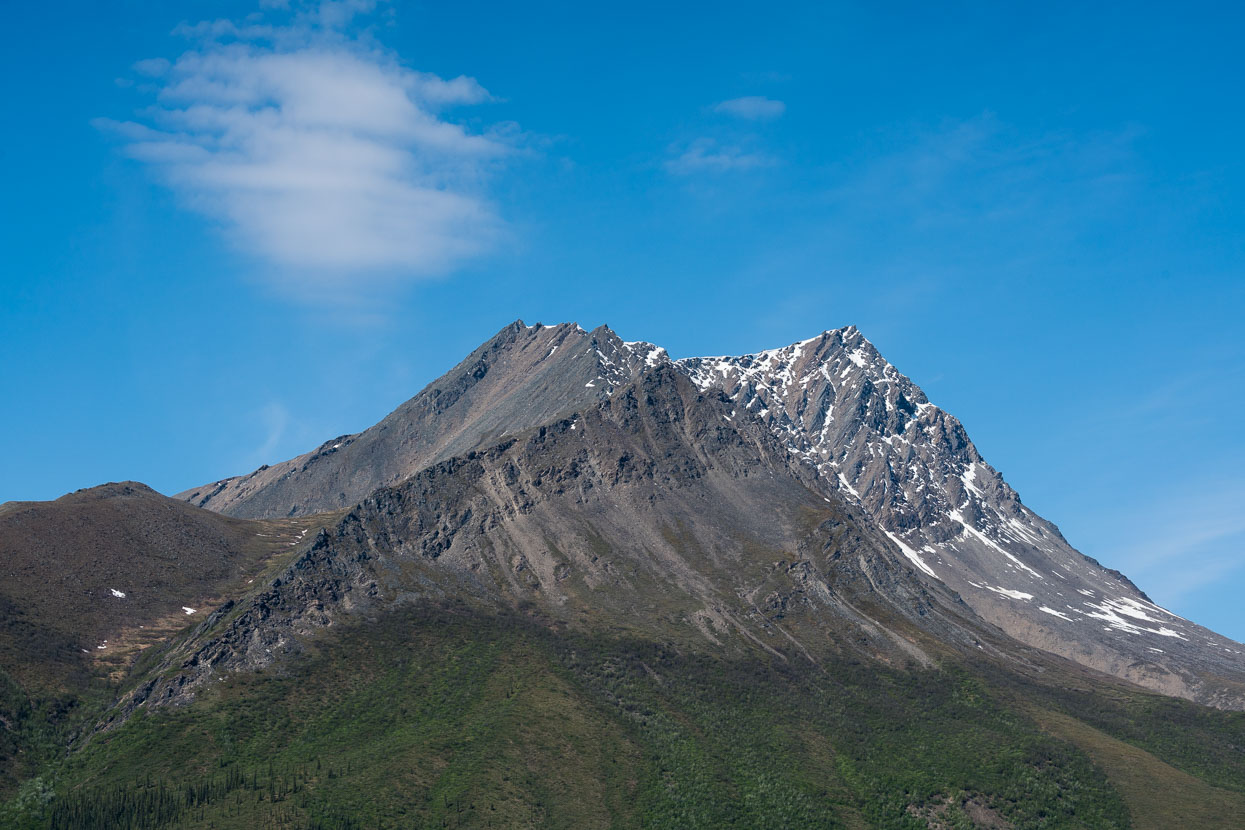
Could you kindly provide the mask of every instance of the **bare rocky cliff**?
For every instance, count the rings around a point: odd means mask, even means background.
[[[526,326],[520,320],[504,328],[465,359],[374,426],[357,434],[337,437],[296,458],[180,493],[176,496],[198,506],[244,519],[308,515],[353,506],[378,487],[392,485],[435,463],[555,419],[559,415],[608,397],[614,389],[631,382],[645,365],[647,355],[628,347],[605,326],[588,333],[575,324]]]
[[[998,650],[1003,635],[978,620],[944,585],[924,583],[911,563],[850,504],[824,492],[814,472],[795,463],[768,429],[730,417],[734,404],[718,391],[701,391],[668,364],[557,421],[426,468],[397,486],[378,489],[312,541],[286,570],[260,591],[221,611],[171,656],[165,675],[137,692],[129,707],[183,702],[214,678],[279,662],[321,632],[402,603],[419,600],[464,602],[495,609],[532,609],[553,624],[632,634],[648,639],[728,652],[758,649],[783,659],[817,663],[820,655],[850,653],[891,662],[929,664],[949,650]]]
[[[302,516],[356,505],[379,488],[398,487],[411,477],[543,426],[549,428],[604,406],[638,381],[681,376],[706,395],[716,394],[726,403],[719,419],[744,434],[765,433],[810,490],[851,505],[873,536],[894,545],[927,586],[952,589],[981,617],[1023,643],[1159,691],[1231,708],[1245,707],[1245,648],[1156,605],[1123,575],[1076,551],[1052,523],[1034,513],[982,457],[957,419],[930,402],[920,388],[891,365],[855,327],[834,330],[795,344],[750,355],[672,360],[663,349],[644,342],[625,342],[603,325],[590,333],[573,324],[527,326],[518,321],[506,327],[448,373],[365,432],[335,439],[298,458],[180,494],[181,498],[215,511],[246,517]],[[669,524],[669,518],[656,513],[636,521]]]
[[[781,348],[735,357],[691,358],[675,362],[701,389],[721,389],[737,403],[738,416],[758,419],[782,440],[788,452],[816,469],[824,480],[835,483],[843,496],[860,506],[926,576],[954,588],[975,611],[1019,640],[1157,691],[1235,708],[1245,707],[1245,647],[1161,608],[1123,575],[1076,551],[1053,524],[1027,508],[1018,495],[982,457],[958,420],[929,401],[921,389],[889,363],[855,327],[847,327]]]

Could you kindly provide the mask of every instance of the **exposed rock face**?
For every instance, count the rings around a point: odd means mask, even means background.
[[[884,359],[854,326],[781,348],[738,357],[690,358],[675,362],[702,389],[721,389],[737,402],[738,417],[756,417],[783,440],[789,452],[814,467],[849,499],[859,504],[922,572],[951,586],[982,616],[1021,641],[1162,692],[1235,707],[1245,706],[1245,647],[1160,608],[1124,576],[1075,551],[1053,525],[1024,506],[1016,492],[982,458],[957,419],[930,403],[922,391]]]
[[[628,383],[663,350],[629,348],[606,326],[587,333],[575,324],[525,326],[518,321],[505,328],[444,375],[377,424],[358,434],[341,436],[291,460],[180,493],[176,497],[217,512],[247,518],[298,516],[353,506],[378,487],[392,485],[433,464],[549,421],[557,416],[608,397],[613,390]]]
[[[647,343],[625,343],[604,326],[587,333],[574,324],[528,327],[517,321],[375,426],[359,434],[335,439],[299,458],[181,494],[182,499],[234,516],[295,516],[354,506],[379,488],[403,488],[409,477],[445,468],[535,428],[555,429],[597,410],[609,412],[619,394],[685,375],[708,400],[721,397],[725,407],[716,417],[741,435],[766,435],[807,490],[846,503],[858,512],[857,530],[887,550],[889,538],[930,589],[951,588],[980,616],[1022,642],[1160,691],[1236,709],[1245,706],[1245,648],[1156,606],[1125,577],[1074,550],[1054,525],[1029,510],[998,473],[983,460],[957,419],[930,403],[922,391],[884,359],[854,327],[828,332],[797,344],[752,355],[671,360],[664,350]],[[632,463],[655,463],[673,451],[665,446],[648,446]],[[671,523],[665,513],[635,514],[634,523]],[[751,515],[737,498],[733,512],[719,519]]]
[[[531,607],[553,622],[714,649],[763,649],[786,659],[817,662],[818,656],[846,650],[891,661],[928,663],[941,650],[992,648],[1001,635],[981,622],[942,584],[923,582],[907,559],[869,524],[859,509],[821,491],[814,474],[792,460],[777,440],[758,423],[731,420],[732,403],[716,390],[702,392],[667,364],[563,419],[427,468],[396,487],[378,489],[313,541],[284,573],[238,608],[222,609],[175,658],[176,672],[141,689],[130,706],[186,701],[200,685],[223,673],[265,667],[320,630],[416,597],[463,601],[494,607]]]

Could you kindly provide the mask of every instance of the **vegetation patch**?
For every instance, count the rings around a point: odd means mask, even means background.
[[[96,735],[52,764],[0,813],[7,827],[371,828],[406,827],[721,827],[924,828],[935,818],[950,827],[986,827],[983,816],[1013,828],[1127,828],[1130,810],[1089,755],[1000,703],[976,675],[958,668],[908,672],[847,660],[822,667],[684,654],[651,642],[554,633],[521,617],[489,617],[437,606],[400,610],[318,642],[284,674],[236,675],[207,690],[192,706],[137,715],[120,728]]]

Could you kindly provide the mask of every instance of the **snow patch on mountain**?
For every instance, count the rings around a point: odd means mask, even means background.
[[[798,463],[807,464],[848,501],[861,507],[913,565],[926,576],[944,581],[993,622],[1024,640],[1052,617],[1071,622],[1092,618],[1106,624],[1096,637],[1105,648],[1136,656],[1156,642],[1192,642],[1194,628],[1201,643],[1229,648],[1230,642],[1155,605],[1118,572],[1107,570],[1071,547],[1056,527],[1023,505],[1018,495],[981,456],[958,420],[929,401],[922,390],[887,361],[853,325],[786,346],[743,355],[683,358],[672,362],[703,391],[719,389],[779,438]],[[1058,651],[1061,645],[1033,634],[1032,644]],[[1063,591],[1077,591],[1083,604],[1078,607],[1066,603]],[[1080,647],[1069,641],[1067,655],[1077,659]],[[1024,590],[1004,586],[1023,580]],[[999,606],[999,596],[1018,602]],[[1202,650],[1193,658],[1202,661],[1209,652]]]
[[[887,536],[901,551],[906,557],[922,571],[928,575],[936,578],[937,574],[922,560],[918,553],[908,546],[893,533],[889,531],[885,531]]]

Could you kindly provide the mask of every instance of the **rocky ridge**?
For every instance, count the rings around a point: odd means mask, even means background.
[[[737,403],[736,417],[752,417],[767,425],[792,455],[813,467],[845,497],[860,505],[922,573],[953,588],[982,616],[1021,641],[1166,693],[1237,707],[1245,705],[1245,647],[1157,606],[1125,576],[1074,550],[1055,525],[1030,510],[996,470],[984,460],[958,420],[930,402],[920,388],[888,362],[853,325],[784,347],[736,357],[688,358],[673,362],[702,389],[720,388]]]
[[[372,427],[360,433],[336,437],[293,459],[179,493],[176,497],[214,511],[242,518],[272,518],[306,515],[353,506],[378,487],[395,485],[421,469],[515,433],[544,424],[569,411],[592,405],[631,381],[665,351],[635,343],[628,347],[604,325],[589,333],[575,324],[527,326],[519,320],[503,329],[449,371]]]
[[[859,508],[822,492],[814,472],[794,461],[771,433],[755,421],[732,422],[733,403],[717,390],[700,390],[666,362],[579,412],[426,468],[395,487],[380,487],[306,545],[289,567],[255,594],[216,612],[121,709],[121,716],[139,706],[183,703],[216,677],[266,667],[299,650],[319,632],[402,603],[420,600],[463,602],[492,609],[532,608],[553,624],[637,634],[648,639],[730,652],[757,648],[785,660],[818,662],[820,656],[847,651],[890,662],[931,664],[941,651],[977,649],[1000,655],[1000,633],[983,624],[944,585],[924,582],[898,549],[872,527]]]
[[[413,475],[534,428],[583,415],[643,378],[672,371],[731,404],[718,415],[727,426],[767,431],[814,491],[851,503],[878,534],[893,544],[928,584],[952,588],[981,617],[1023,643],[1162,692],[1231,708],[1245,708],[1245,648],[1159,607],[1125,577],[1076,551],[1052,523],[1035,514],[979,453],[958,420],[930,402],[920,388],[891,365],[855,327],[832,330],[792,345],[742,356],[672,359],[662,348],[642,341],[625,342],[604,325],[588,332],[573,324],[527,326],[517,320],[375,426],[331,441],[299,458],[179,494],[196,504],[234,516],[269,517],[308,515],[358,504],[378,488],[398,486]]]

